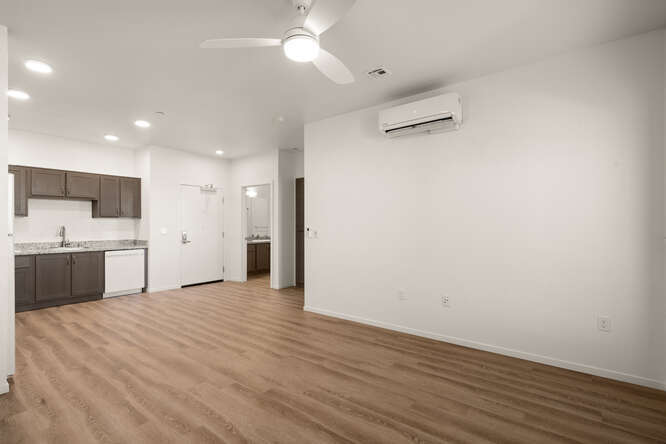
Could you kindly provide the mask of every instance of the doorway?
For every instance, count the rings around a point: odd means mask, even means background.
[[[263,286],[270,287],[273,268],[272,255],[273,250],[272,245],[272,216],[273,212],[272,203],[272,188],[270,184],[263,184],[243,187],[242,191],[243,207],[242,221],[243,233],[242,253],[245,281],[250,280]]]
[[[220,281],[224,279],[224,264],[223,197],[222,191],[211,186],[203,186],[181,185],[180,195],[181,205],[181,286],[185,286]]]
[[[295,278],[296,286],[303,287],[305,278],[304,273],[304,250],[305,236],[304,213],[304,178],[297,178],[295,188],[295,258],[296,262],[295,267]]]

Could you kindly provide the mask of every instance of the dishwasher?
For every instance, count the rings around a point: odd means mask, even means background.
[[[130,250],[107,251],[105,254],[105,291],[103,295],[104,298],[140,293],[145,286],[145,249],[136,249]]]

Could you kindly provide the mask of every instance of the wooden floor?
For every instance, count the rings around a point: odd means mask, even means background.
[[[246,284],[222,283],[146,295],[124,297],[17,314],[17,371],[10,394],[0,396],[0,443],[95,443],[282,442],[299,443],[354,442],[518,442],[535,443],[558,442],[666,442],[666,393],[510,358],[303,312],[303,290],[269,291],[267,279],[261,277]]]

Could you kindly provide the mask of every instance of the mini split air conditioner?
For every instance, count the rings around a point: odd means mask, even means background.
[[[462,108],[460,96],[454,92],[398,106],[380,111],[379,116],[379,130],[388,137],[394,137],[423,132],[434,133],[457,130],[462,122]]]

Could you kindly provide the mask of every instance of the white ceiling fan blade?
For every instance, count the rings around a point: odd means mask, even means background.
[[[281,39],[263,38],[226,38],[224,39],[213,39],[202,42],[200,46],[202,48],[240,48],[263,47],[280,46],[282,42]]]
[[[304,27],[318,35],[323,33],[341,19],[354,4],[356,0],[316,0],[309,13],[305,21]]]
[[[326,76],[334,82],[338,84],[346,84],[353,83],[355,80],[353,75],[349,69],[336,57],[330,53],[322,49],[320,49],[319,55],[313,62],[316,67]]]

